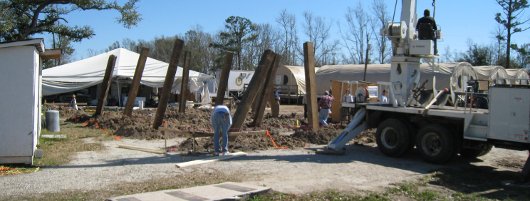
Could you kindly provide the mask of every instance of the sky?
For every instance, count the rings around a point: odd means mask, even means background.
[[[88,57],[90,51],[101,51],[116,41],[120,42],[126,38],[136,41],[140,39],[149,40],[162,36],[173,36],[177,34],[181,34],[198,25],[206,32],[215,33],[223,29],[225,19],[230,16],[239,16],[247,18],[256,23],[268,23],[275,27],[279,26],[275,21],[281,11],[285,10],[296,16],[298,32],[302,34],[303,13],[308,10],[315,16],[324,17],[329,23],[333,23],[332,31],[332,37],[340,40],[337,24],[345,24],[345,15],[348,7],[354,8],[360,3],[364,6],[366,11],[371,12],[371,0],[186,0],[140,0],[137,6],[143,20],[135,27],[128,29],[117,23],[118,12],[112,11],[87,11],[70,13],[67,17],[69,25],[87,25],[92,27],[96,35],[91,38],[73,44],[76,50],[73,59],[77,60]],[[479,44],[491,44],[494,40],[493,34],[498,25],[494,19],[495,13],[501,11],[495,0],[437,0],[435,18],[444,38],[438,42],[440,51],[443,55],[447,46],[453,53],[465,51],[469,40]],[[516,43],[530,43],[530,30],[513,36],[512,41]],[[432,14],[432,0],[418,0],[417,12],[420,17],[424,9],[429,8]],[[393,12],[395,0],[385,0],[390,16]],[[397,0],[398,6],[394,22],[400,18],[401,0]],[[300,34],[302,42],[307,41],[306,37]],[[47,40],[46,44],[51,45],[51,41]]]

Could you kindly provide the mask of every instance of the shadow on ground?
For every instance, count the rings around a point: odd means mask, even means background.
[[[450,166],[438,169],[433,175],[434,179],[428,184],[442,186],[451,190],[465,194],[476,194],[477,196],[499,200],[530,200],[530,183],[521,183],[522,177],[520,170],[502,170],[489,166],[481,166],[472,164],[462,159],[460,159],[455,162],[455,166]]]

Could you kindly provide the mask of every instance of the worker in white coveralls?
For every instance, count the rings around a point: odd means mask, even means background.
[[[78,110],[78,108],[75,93],[74,95],[73,93],[72,98],[70,102],[70,105],[69,106],[74,109],[77,110]]]
[[[214,107],[212,114],[211,119],[212,126],[214,130],[214,155],[218,156],[219,154],[225,155],[229,155],[228,148],[228,131],[232,123],[232,118],[229,109],[224,105],[218,105]],[[222,147],[220,147],[219,142],[219,136],[222,132]]]

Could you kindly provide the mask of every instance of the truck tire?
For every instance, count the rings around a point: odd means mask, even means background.
[[[462,148],[461,152],[460,150],[460,155],[465,158],[470,158],[470,159],[479,157],[485,155],[490,152],[493,146],[489,144],[482,143],[482,144],[477,145],[477,147],[471,148]]]
[[[403,155],[411,149],[410,141],[411,143],[410,137],[409,130],[406,124],[401,121],[396,119],[391,118],[387,119],[381,123],[379,125],[376,132],[376,140],[379,150],[386,155],[393,157],[398,157]]]
[[[448,130],[440,125],[436,124],[431,124],[423,127],[419,131],[416,144],[419,151],[423,159],[428,162],[440,164],[445,163],[451,160],[456,154],[455,138],[451,134]]]

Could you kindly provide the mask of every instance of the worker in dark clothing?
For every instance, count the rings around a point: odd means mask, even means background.
[[[417,23],[416,28],[418,32],[418,36],[419,40],[433,40],[434,44],[434,54],[437,55],[437,43],[436,39],[435,32],[437,29],[436,23],[434,19],[435,18],[430,17],[430,12],[428,9],[424,9],[424,17],[420,18]]]

